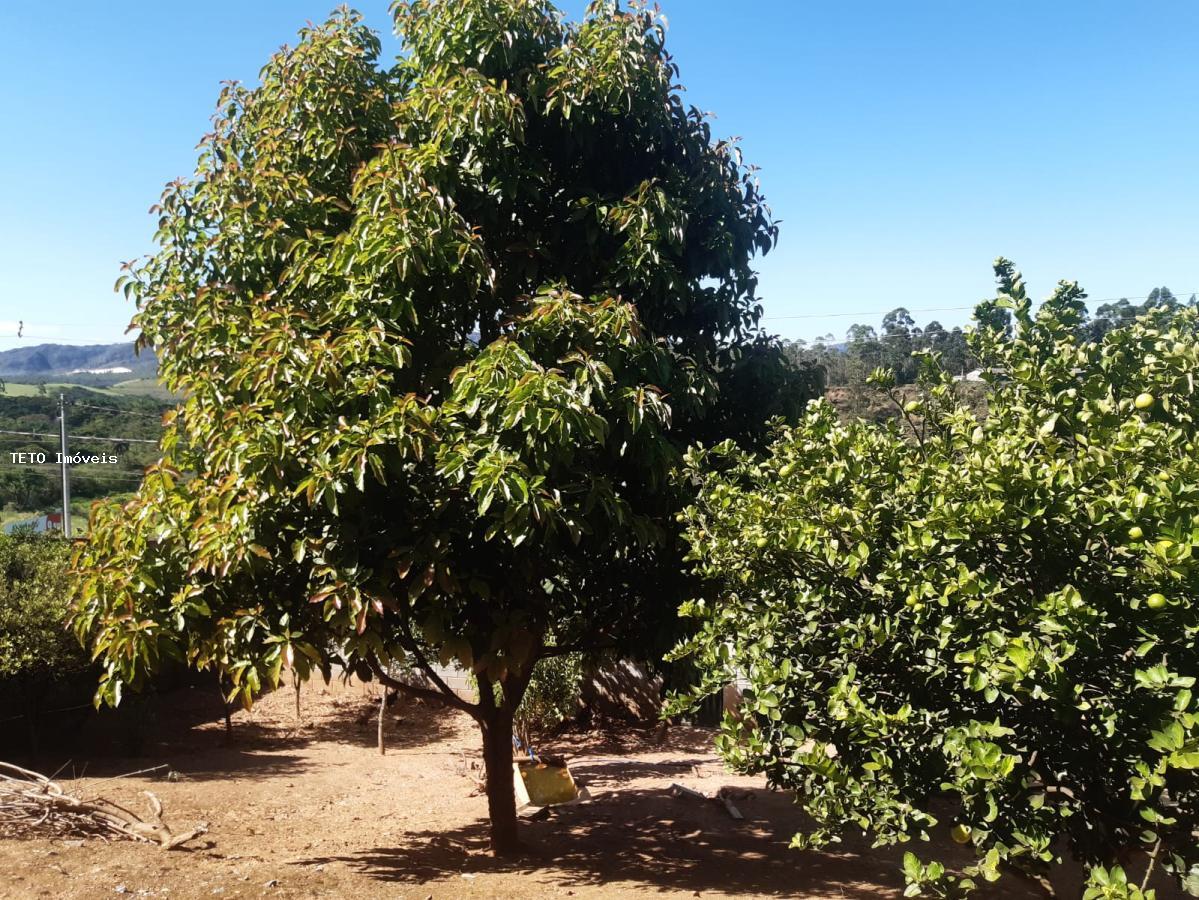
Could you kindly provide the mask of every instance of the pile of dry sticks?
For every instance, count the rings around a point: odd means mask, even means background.
[[[207,826],[203,824],[183,833],[174,834],[163,821],[161,801],[150,791],[143,792],[148,799],[150,817],[144,817],[101,797],[83,798],[65,791],[60,784],[39,773],[0,761],[0,836],[11,837],[37,836],[123,838],[153,843],[164,849],[175,849],[207,832]]]

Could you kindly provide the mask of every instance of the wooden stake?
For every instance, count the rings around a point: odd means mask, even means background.
[[[386,751],[385,744],[385,716],[387,705],[387,689],[385,685],[380,684],[380,691],[377,730],[377,736],[378,750],[381,755],[385,755]]]

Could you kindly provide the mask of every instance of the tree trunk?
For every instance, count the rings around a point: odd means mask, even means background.
[[[490,824],[491,851],[496,855],[514,855],[522,849],[518,836],[513,765],[513,716],[528,686],[528,676],[508,676],[497,693],[495,685],[485,672],[477,675],[478,702],[473,704],[462,699],[448,687],[433,668],[423,658],[416,647],[410,643],[409,651],[414,653],[422,670],[437,687],[436,691],[395,681],[375,660],[371,669],[384,686],[390,686],[410,696],[418,698],[431,697],[444,704],[468,713],[480,725],[483,741],[483,752]]]
[[[491,848],[496,855],[514,854],[521,849],[518,836],[514,784],[512,738],[512,712],[500,707],[489,710],[486,718],[480,720],[483,737],[483,747],[490,828]]]
[[[230,743],[232,739],[232,719],[231,721],[232,708],[226,698],[225,683],[223,678],[219,672],[216,675],[216,684],[223,710],[224,716],[225,732],[224,743]]]

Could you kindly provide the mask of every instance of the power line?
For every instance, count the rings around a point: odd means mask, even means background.
[[[118,468],[109,464],[98,464],[94,466],[97,470],[94,477],[104,477],[135,478],[140,480],[145,475],[144,470],[140,468],[136,470]],[[0,463],[0,472],[8,472],[29,471],[52,474],[51,469],[58,469],[59,463],[53,462],[22,464],[10,464],[5,461]],[[78,471],[81,464],[76,464],[74,468]]]
[[[883,316],[892,311],[894,309],[853,312],[839,312],[775,315],[763,315],[761,319],[774,321],[791,320]],[[107,345],[117,343],[134,343],[133,341],[102,339],[84,339],[35,334],[21,336],[21,340],[28,338],[59,343]],[[968,305],[918,308],[906,308],[909,313],[920,313],[975,310],[978,303]],[[1123,301],[1148,300],[1151,295],[1135,296],[1124,295],[1119,297],[1097,298],[1086,298],[1088,305],[1100,304]],[[1199,290],[1183,290],[1182,295],[1192,295],[1199,294]],[[16,336],[0,334],[0,338]]]
[[[107,407],[83,403],[76,401],[72,401],[69,405],[73,407],[116,413],[123,415],[129,415],[160,420],[165,413],[157,414],[144,413],[133,410],[127,410],[114,407]]]
[[[0,339],[14,339],[24,341],[28,339],[39,341],[61,344],[95,345],[134,344],[134,340],[93,339],[71,338],[54,335],[23,334],[19,336],[11,334],[0,335]]]
[[[25,445],[39,445],[54,444],[57,443],[48,438],[30,438],[6,437],[0,436],[0,444]]]
[[[95,441],[101,441],[117,443],[130,443],[159,444],[157,440],[131,438],[96,436],[71,435],[72,440]],[[0,429],[0,434],[33,437],[45,437],[54,438],[60,436],[48,433],[15,431]]]
[[[883,316],[894,310],[882,310],[884,311],[864,312],[829,313],[804,314],[775,316],[763,315],[763,319],[777,320],[856,317],[875,316]],[[976,305],[963,306],[908,309],[908,313],[925,312],[935,312],[969,310],[973,310]]]
[[[127,415],[152,419],[160,421],[166,411],[159,413],[146,413],[137,410],[91,404],[78,401],[68,401],[67,405],[71,407],[87,409],[123,415]],[[23,399],[53,401],[49,396],[40,397],[18,398]],[[53,415],[53,411],[46,414]]]
[[[974,310],[978,303],[965,306],[955,306],[928,308],[917,308],[895,307],[891,309],[863,312],[797,314],[793,315],[764,315],[762,319],[779,320],[838,318],[861,316],[884,316],[898,308],[905,308],[910,313],[917,313]],[[1134,297],[1126,296],[1094,299],[1089,297],[1085,299],[1088,305],[1101,304],[1115,302],[1122,300],[1132,301],[1141,300],[1148,300],[1152,295]],[[1181,291],[1183,295],[1192,295],[1199,294],[1199,290]]]
[[[81,473],[77,471],[73,473],[75,478],[95,479],[102,482],[119,483],[141,483],[145,477],[114,476],[110,475]],[[45,475],[57,478],[60,473],[47,469],[38,469],[31,467],[24,467],[21,471],[36,474]]]
[[[146,476],[133,473],[119,472],[103,472],[89,473],[75,469],[75,477],[92,478],[100,480],[119,480],[134,483],[141,483]],[[36,465],[27,465],[12,469],[6,469],[0,466],[0,474],[16,474],[22,472],[51,476],[59,478],[58,463],[46,463],[43,468]]]
[[[77,478],[94,479],[100,483],[121,484],[140,484],[145,478],[140,476],[132,477],[121,475],[116,476],[112,475],[81,473],[77,471],[73,474]],[[36,475],[43,475],[58,478],[59,472],[48,468],[40,469],[32,467],[23,467],[18,471],[22,473],[26,472]],[[0,475],[6,474],[4,469],[0,469]],[[14,471],[7,473],[15,475],[20,473]],[[57,468],[56,464],[53,468]]]

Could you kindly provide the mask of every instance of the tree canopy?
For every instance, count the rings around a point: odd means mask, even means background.
[[[80,551],[76,629],[96,647],[105,666],[98,697],[114,703],[167,656],[223,671],[245,703],[292,667],[304,676],[339,662],[367,676],[402,654],[431,682],[423,691],[470,713],[482,726],[495,847],[508,850],[516,840],[511,784],[511,719],[537,660],[574,650],[648,650],[669,635],[684,581],[676,512],[688,501],[685,487],[672,477],[692,441],[730,438],[753,445],[769,413],[799,410],[815,383],[761,333],[752,256],[771,250],[778,235],[755,178],[734,143],[714,140],[706,117],[682,102],[660,17],[640,7],[594,2],[581,23],[569,23],[542,0],[413,0],[393,6],[404,54],[392,67],[380,64],[378,39],[345,9],[269,60],[256,87],[226,85],[193,176],[168,185],[159,205],[158,253],[130,269],[117,286],[136,301],[140,341],[158,354],[165,383],[186,398],[167,418],[161,456],[131,503],[94,510],[89,544]],[[480,681],[477,703],[453,695],[437,676],[436,661],[469,667]]]
[[[1094,896],[1141,896],[1104,891],[1126,877],[1107,871],[1128,849],[1140,846],[1193,889],[1199,889],[1199,709],[1193,692],[1199,668],[1199,453],[1199,309],[1158,306],[1094,342],[1082,332],[1085,293],[1065,281],[1035,313],[1018,273],[1001,259],[999,297],[980,308],[970,347],[991,373],[989,403],[980,415],[962,403],[935,353],[923,357],[922,399],[897,404],[906,424],[841,423],[827,402],[813,403],[801,425],[781,428],[763,456],[729,444],[691,454],[692,475],[703,482],[700,501],[686,511],[693,562],[711,590],[684,608],[702,630],[678,649],[710,676],[700,694],[738,678],[748,681],[743,712],[726,718],[719,746],[732,763],[793,791],[815,823],[796,843],[819,847],[855,825],[885,844],[926,838],[938,823],[976,851],[978,861],[956,882],[943,864],[909,855],[904,868],[913,891],[938,894],[996,878],[1006,865],[1044,872],[1065,848],[1092,866]],[[880,369],[873,378],[880,390],[891,390],[893,376]]]

